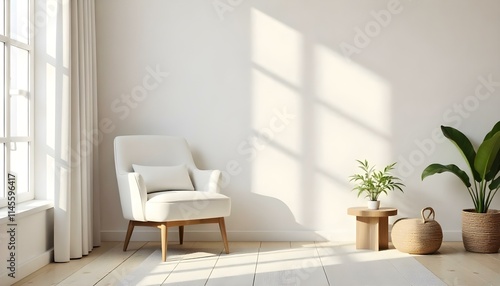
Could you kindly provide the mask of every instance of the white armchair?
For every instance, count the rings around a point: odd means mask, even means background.
[[[230,216],[231,202],[230,198],[220,193],[219,183],[222,173],[218,170],[199,170],[195,165],[187,142],[184,138],[155,135],[136,135],[134,136],[119,136],[115,138],[114,145],[115,165],[120,199],[123,215],[129,222],[123,250],[126,251],[135,226],[153,226],[161,229],[162,262],[166,260],[168,232],[168,227],[179,226],[179,243],[183,243],[184,226],[192,224],[218,223],[226,253],[229,253],[224,217]]]

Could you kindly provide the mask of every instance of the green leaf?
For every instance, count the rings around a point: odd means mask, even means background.
[[[499,177],[495,179],[494,179],[489,186],[490,191],[491,190],[494,190],[500,187],[500,177]]]
[[[496,177],[496,176],[500,171],[500,152],[498,152],[496,157],[493,163],[489,172],[486,176],[486,181],[490,181]]]
[[[375,169],[375,165],[370,167],[367,160],[362,161],[356,160],[360,166],[358,166],[362,171],[362,173],[353,175],[349,177],[351,182],[355,183],[353,190],[357,191],[358,197],[363,194],[371,200],[376,200],[381,193],[388,194],[388,190],[393,190],[396,188],[403,191],[401,187],[405,185],[400,182],[400,179],[390,174],[390,171],[393,170],[396,163],[391,164],[387,166],[381,171]]]
[[[489,181],[495,178],[496,176],[500,171],[500,152],[497,154],[495,159],[488,174],[486,176],[486,180]],[[490,132],[486,135],[484,140],[483,141],[490,139],[495,134],[499,132],[500,132],[500,121],[495,124],[495,125]]]
[[[448,165],[436,164],[432,164],[423,170],[421,178],[422,180],[431,175],[438,174],[436,173],[450,172],[454,174],[461,179],[461,180],[468,189],[471,185],[469,178],[469,176],[463,171],[460,168],[453,164]]]
[[[485,179],[487,175],[490,176],[495,177],[496,174],[488,174],[494,165],[496,159],[500,149],[500,132],[496,132],[493,136],[490,137],[481,144],[478,149],[474,164],[475,169],[477,170],[481,178],[481,179]]]
[[[498,132],[500,132],[500,121],[498,121],[494,126],[491,131],[487,134],[486,135],[483,141],[490,139],[494,135]]]
[[[441,126],[441,130],[446,138],[453,142],[467,162],[475,180],[479,182],[481,179],[480,175],[474,167],[474,163],[476,155],[474,148],[470,141],[463,133],[456,129],[452,127],[445,126]]]

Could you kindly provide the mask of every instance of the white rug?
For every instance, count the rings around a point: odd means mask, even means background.
[[[447,285],[416,260],[412,257],[406,257],[402,258],[396,258],[358,262],[350,262],[334,265],[327,265],[324,267],[329,279],[330,285],[379,285],[384,286],[389,285],[400,286],[405,285],[438,286]]]
[[[235,253],[218,255],[213,253],[200,252],[186,256],[178,256],[166,262],[161,262],[161,250],[156,250],[131,272],[121,279],[117,285],[176,285],[223,285],[240,286],[309,285],[313,286],[332,285],[378,285],[385,286],[389,285],[402,286],[407,285],[438,286],[447,285],[411,256],[394,250],[387,250],[378,252],[353,250],[350,246],[342,250],[325,248],[311,249],[289,249],[266,252]],[[255,256],[253,266],[247,265],[245,272],[240,271],[239,259],[244,256],[245,261],[253,261],[248,256]],[[319,252],[319,257],[314,255]]]

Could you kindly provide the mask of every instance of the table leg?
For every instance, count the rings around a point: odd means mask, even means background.
[[[380,229],[380,221],[378,217],[356,217],[356,249],[364,249],[379,250],[379,245],[380,231],[384,229]]]
[[[388,217],[380,217],[379,220],[378,227],[379,239],[378,237],[379,250],[389,249],[388,248]]]

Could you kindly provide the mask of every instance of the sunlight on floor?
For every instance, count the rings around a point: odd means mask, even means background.
[[[363,282],[375,281],[376,285],[443,285],[441,281],[409,255],[393,249],[379,252],[356,250],[353,244],[348,244],[325,242],[321,243],[309,242],[304,243],[292,242],[237,242],[230,245],[235,251],[227,255],[221,253],[220,243],[203,243],[191,244],[185,247],[177,246],[172,248],[168,261],[162,264],[160,250],[156,250],[139,265],[128,271],[126,276],[114,275],[120,285],[151,285],[155,284],[172,285],[193,285],[197,283],[211,285],[327,285]],[[119,273],[117,269],[113,272]]]

